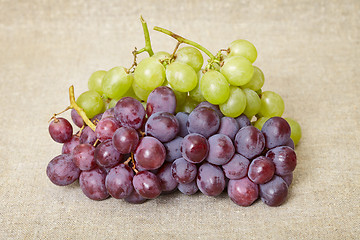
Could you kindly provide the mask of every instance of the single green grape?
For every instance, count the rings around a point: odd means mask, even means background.
[[[99,70],[99,71],[94,72],[90,77],[88,81],[88,88],[89,90],[93,90],[97,92],[101,95],[103,94],[102,86],[102,82],[104,77],[106,73],[107,72],[103,70]]]
[[[108,105],[107,109],[115,107],[116,103],[117,105],[118,100],[114,99],[110,99],[112,100],[108,103]]]
[[[265,79],[264,76],[264,75],[260,68],[253,66],[254,68],[254,72],[252,77],[250,81],[246,84],[241,87],[244,88],[248,88],[253,90],[256,91],[260,90],[264,84]]]
[[[261,106],[261,102],[260,98],[256,92],[250,89],[246,88],[242,90],[245,94],[246,98],[246,107],[243,113],[250,119],[260,111]]]
[[[293,141],[296,146],[300,140],[302,136],[302,133],[300,124],[295,120],[291,118],[285,118],[285,120],[289,123],[291,130],[291,138]]]
[[[254,45],[248,41],[246,40],[238,39],[240,40],[236,40],[231,43],[229,48],[230,50],[229,57],[234,56],[242,56],[246,58],[252,63],[256,60],[257,56],[257,51]]]
[[[246,97],[244,93],[241,88],[233,86],[230,86],[230,93],[229,97],[226,102],[220,105],[219,106],[221,111],[225,116],[234,118],[237,117],[242,114],[245,109],[246,105]]]
[[[188,65],[184,63],[180,62],[173,62],[167,66],[166,71],[166,78],[172,88],[177,91],[182,92],[188,92],[194,89],[196,86],[198,82],[197,75],[194,69]]]
[[[285,107],[284,102],[280,95],[274,92],[270,91],[266,91],[261,93],[261,107],[259,113],[258,113],[260,117],[272,117],[277,116],[281,117],[284,111]]]
[[[137,85],[135,81],[133,81],[132,88],[136,96],[140,99],[144,101],[147,101],[147,99],[152,90],[147,90],[143,89]]]
[[[198,79],[198,83],[194,89],[189,92],[189,96],[194,100],[198,102],[201,102],[206,101],[206,100],[203,95],[202,96],[200,85],[202,75],[203,77],[203,72],[200,70],[197,74]]]
[[[242,86],[248,83],[251,79],[253,75],[254,71],[252,64],[249,60],[244,57],[240,56],[234,56],[224,60],[224,64],[221,68],[220,71],[226,78],[231,85],[236,86]]]
[[[181,105],[179,109],[177,108],[176,112],[184,112],[191,113],[199,103],[188,96],[187,97],[184,102],[183,105]]]
[[[197,49],[193,47],[188,46],[186,47],[180,48],[176,53],[175,63],[176,62],[180,62],[185,63],[192,67],[195,71],[196,72],[200,71],[200,70],[203,65],[203,61],[204,63],[203,57],[200,51]]]
[[[104,104],[103,100],[100,95],[100,94],[93,90],[90,90],[83,93],[77,98],[76,102],[79,106],[79,107],[83,109],[86,114],[88,118],[92,118],[96,115],[102,112],[104,108]]]
[[[106,73],[102,82],[102,89],[105,96],[112,99],[120,99],[128,90],[131,86],[134,79],[130,76],[132,75],[127,74],[124,68],[122,67],[114,67]]]
[[[160,52],[156,52],[153,56],[150,57],[157,59],[159,61],[163,60],[167,58],[170,58],[171,55],[167,52],[163,51],[158,51]]]
[[[261,117],[257,119],[253,124],[253,126],[260,130],[261,132],[262,127],[267,120],[271,118],[269,117]]]
[[[229,84],[224,76],[219,72],[214,70],[210,70],[203,75],[200,82],[200,86],[201,92],[204,98],[209,102],[215,105],[218,105],[223,103],[229,98],[230,90]]]
[[[165,79],[165,70],[164,66],[155,58],[149,57],[144,59],[137,65],[137,66],[134,72],[134,80],[139,87],[145,90],[149,90],[151,91],[157,87],[161,86]]]

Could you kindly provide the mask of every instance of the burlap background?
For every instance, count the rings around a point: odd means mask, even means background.
[[[357,239],[360,234],[359,208],[360,158],[360,108],[360,65],[360,1],[278,1],[136,1],[87,1],[83,0],[63,1],[0,1],[0,107],[0,239]],[[253,206],[245,208],[233,204],[226,194],[213,198],[199,194],[189,197],[178,193],[153,200],[141,205],[132,205],[114,199],[98,202],[86,199],[77,183],[67,187],[57,187],[48,181],[45,171],[48,162],[61,151],[61,146],[51,141],[47,131],[48,121],[52,114],[61,110],[68,105],[67,88],[74,83],[77,96],[87,88],[87,79],[94,70],[109,69],[117,65],[131,66],[131,52],[136,45],[140,49],[143,45],[142,27],[138,19],[141,13],[151,28],[156,25],[162,26],[202,44],[213,52],[225,47],[233,40],[244,37],[254,43],[258,50],[258,60],[254,63],[264,71],[266,78],[264,89],[278,92],[286,102],[285,115],[297,119],[303,127],[303,137],[297,149],[298,163],[287,202],[280,207],[270,208],[258,200]],[[176,42],[165,35],[151,31],[154,50],[172,50]]]

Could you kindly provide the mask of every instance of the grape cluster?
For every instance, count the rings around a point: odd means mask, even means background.
[[[157,197],[163,193],[170,193],[178,190],[184,194],[191,195],[199,191],[208,196],[217,196],[225,190],[233,202],[241,206],[249,206],[260,197],[268,206],[279,206],[285,201],[297,161],[294,149],[301,137],[301,127],[295,120],[282,118],[284,103],[281,97],[273,91],[261,91],[264,81],[264,75],[260,69],[252,64],[257,58],[256,48],[247,40],[237,40],[231,43],[228,49],[220,50],[215,56],[198,44],[174,34],[178,43],[173,53],[161,52],[153,53],[146,28],[145,29],[146,48],[134,52],[134,64],[128,69],[116,66],[108,71],[99,70],[92,74],[88,82],[89,91],[83,93],[75,100],[70,90],[71,116],[73,123],[81,129],[73,135],[73,126],[69,121],[55,114],[49,126],[49,133],[53,140],[63,144],[62,153],[51,160],[46,171],[48,177],[55,184],[60,186],[69,185],[78,179],[84,195],[94,200],[103,200],[111,196],[115,198],[138,204]],[[146,50],[150,56],[137,63],[136,55]],[[205,68],[203,56],[198,49],[204,51],[210,58]],[[155,30],[171,35],[169,31],[155,26]],[[187,43],[196,47],[189,46],[178,49],[180,43]]]

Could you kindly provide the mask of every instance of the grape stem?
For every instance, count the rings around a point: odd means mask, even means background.
[[[140,20],[142,24],[145,40],[145,47],[137,51],[136,50],[136,54],[139,54],[145,51],[148,52],[148,53],[150,57],[154,55],[151,44],[150,37],[146,21],[144,20],[142,16],[140,16]]]

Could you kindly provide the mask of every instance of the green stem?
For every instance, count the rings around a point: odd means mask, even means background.
[[[147,24],[141,15],[140,18],[142,24],[145,40],[145,47],[143,49],[139,50],[138,54],[139,53],[144,51],[147,51],[149,55],[150,56],[154,55],[154,53],[152,49],[150,38],[149,32],[148,29]]]

